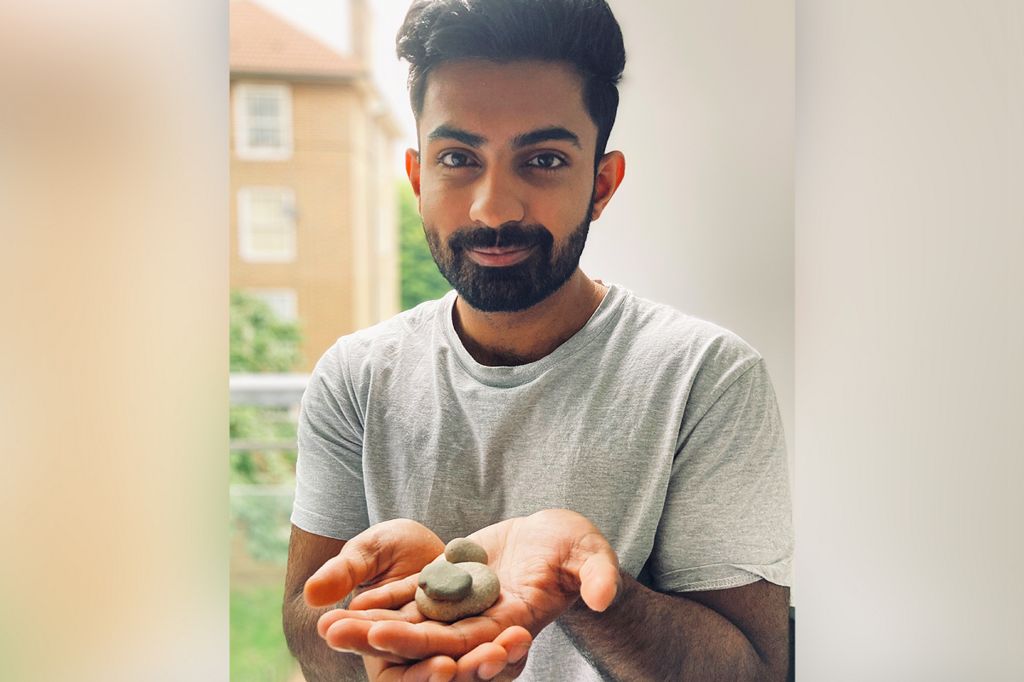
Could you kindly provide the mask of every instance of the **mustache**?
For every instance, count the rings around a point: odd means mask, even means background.
[[[542,225],[525,225],[518,223],[507,223],[496,229],[488,227],[467,227],[456,230],[448,239],[448,246],[452,251],[476,248],[489,248],[500,247],[523,248],[539,245],[544,249],[550,248],[554,240],[553,235]]]

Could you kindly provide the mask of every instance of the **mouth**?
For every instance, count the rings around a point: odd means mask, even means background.
[[[514,265],[526,259],[533,250],[535,246],[525,247],[492,247],[470,248],[466,249],[466,253],[471,260],[479,265],[487,267],[505,267]]]

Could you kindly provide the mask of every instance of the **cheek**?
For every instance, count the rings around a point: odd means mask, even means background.
[[[559,226],[570,231],[576,228],[581,221],[588,216],[591,195],[592,185],[581,183],[572,187],[570,191],[563,192],[556,198],[552,197],[541,205],[537,205],[536,213],[544,213],[537,216],[539,222],[552,227]]]
[[[420,213],[424,222],[434,228],[457,227],[467,222],[468,206],[463,206],[463,202],[457,194],[449,191],[440,191],[436,188],[422,188],[420,198]]]
[[[571,189],[567,188],[568,195],[563,203],[567,214],[570,214],[576,220],[588,209],[594,188],[594,178],[592,174],[588,172],[583,172],[575,176],[571,184]]]

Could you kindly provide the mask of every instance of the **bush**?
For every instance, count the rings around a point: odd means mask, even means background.
[[[416,200],[408,183],[403,181],[399,185],[400,255],[400,273],[401,305],[403,310],[407,310],[425,301],[439,298],[451,289],[438,269],[431,255],[423,232],[422,223],[416,207]]]

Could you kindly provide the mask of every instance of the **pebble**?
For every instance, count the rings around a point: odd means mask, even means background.
[[[466,570],[446,561],[436,561],[426,566],[420,573],[418,584],[430,598],[440,601],[458,601],[469,595],[472,587],[472,576]]]
[[[496,574],[485,564],[477,562],[459,562],[454,566],[470,574],[472,581],[472,587],[469,595],[459,601],[444,601],[432,598],[427,593],[422,586],[417,588],[415,598],[418,609],[424,617],[435,621],[450,622],[477,615],[491,607],[497,600],[500,594],[500,585]],[[439,562],[435,562],[423,570],[426,571]]]
[[[451,563],[474,562],[484,564],[488,564],[488,557],[486,552],[483,547],[476,543],[465,538],[455,538],[448,543],[445,548],[445,558]]]

